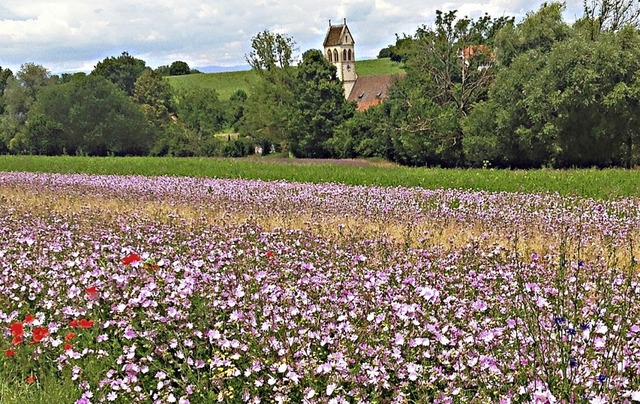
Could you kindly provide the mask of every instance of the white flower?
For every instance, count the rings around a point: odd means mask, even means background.
[[[315,391],[314,389],[310,389],[306,395],[306,398],[309,399],[313,398],[315,395]]]

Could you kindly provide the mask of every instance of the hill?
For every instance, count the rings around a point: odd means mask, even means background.
[[[221,100],[226,100],[236,91],[241,89],[249,93],[251,88],[257,82],[257,76],[255,71],[240,71],[213,73],[194,74],[181,76],[172,76],[167,78],[174,89],[181,89],[194,87],[198,87],[216,90]],[[393,62],[389,59],[373,59],[367,60],[357,61],[356,68],[359,76],[371,76],[402,73],[403,69],[401,63]]]

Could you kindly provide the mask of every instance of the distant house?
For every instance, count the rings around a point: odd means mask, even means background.
[[[485,45],[472,45],[466,47],[462,49],[458,52],[458,57],[468,66],[475,60],[478,65],[478,70],[482,70],[487,69],[492,66],[495,60],[495,56],[489,47]]]
[[[344,90],[345,98],[348,100],[357,102],[357,110],[362,111],[381,103],[386,97],[391,84],[396,76],[392,75],[358,77],[356,71],[355,42],[348,27],[345,18],[343,24],[333,25],[329,20],[329,26],[323,44],[325,58],[337,68],[337,76],[342,81]]]

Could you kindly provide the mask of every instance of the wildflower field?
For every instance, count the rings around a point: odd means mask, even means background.
[[[640,225],[640,198],[598,200],[547,193],[517,193],[194,178],[0,172],[0,402],[55,401],[52,397],[80,403],[178,402],[183,403],[236,402],[380,403],[465,402],[629,402],[640,399],[640,277],[637,266]]]

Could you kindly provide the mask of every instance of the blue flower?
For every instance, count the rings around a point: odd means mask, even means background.
[[[575,328],[572,327],[567,330],[567,331],[569,335],[575,335],[576,333],[576,332]]]
[[[569,364],[571,368],[574,368],[578,366],[578,363],[576,359],[574,358],[569,358]]]
[[[580,267],[584,266],[584,261],[582,260],[578,260],[578,266]]]
[[[585,331],[589,329],[590,328],[588,324],[586,323],[580,323],[580,326],[581,330]]]
[[[566,323],[566,319],[563,317],[559,316],[555,316],[554,319],[554,323],[555,321],[556,326],[560,327]]]
[[[600,383],[604,383],[606,379],[606,375],[604,374],[600,374],[597,379]]]

